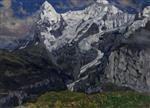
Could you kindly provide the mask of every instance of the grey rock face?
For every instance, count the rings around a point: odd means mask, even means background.
[[[53,7],[47,2],[44,3],[41,9],[40,13],[39,18],[36,24],[36,29],[34,34],[34,38],[37,37],[41,46],[47,49],[48,54],[44,60],[48,61],[48,58],[51,58],[52,64],[56,66],[55,68],[59,70],[58,75],[59,79],[61,79],[60,84],[63,84],[62,88],[68,87],[67,88],[72,91],[81,91],[89,93],[95,92],[102,91],[99,82],[103,83],[108,82],[112,82],[120,86],[126,86],[134,89],[138,91],[149,91],[150,82],[149,77],[149,55],[150,41],[149,30],[150,11],[150,7],[145,8],[141,15],[135,14],[129,14],[122,11],[105,0],[101,0],[96,2],[83,10],[79,11],[72,11],[62,14],[57,13]],[[23,49],[28,45],[28,42],[33,42],[31,38],[29,41],[22,40],[19,45],[18,49]],[[27,89],[39,87],[44,87],[42,82],[26,87]],[[55,76],[52,75],[51,78],[55,85],[57,75]],[[31,64],[31,69],[35,69],[32,66],[34,64],[34,60],[31,60]],[[49,66],[49,63],[45,65],[42,65],[42,69],[48,69],[44,66]],[[45,74],[41,71],[40,71],[40,77]],[[5,74],[11,76],[10,71]],[[16,48],[18,46],[14,43],[11,48],[14,44]],[[145,27],[144,30],[140,28]],[[35,63],[39,66],[38,62]],[[38,51],[42,50],[38,48]],[[57,89],[61,89],[59,86]],[[44,79],[46,79],[44,75]]]
[[[150,92],[150,49],[142,50],[134,50],[129,48],[123,47],[116,51],[112,52],[112,53],[109,58],[109,63],[106,69],[106,73],[105,73],[109,81],[118,85],[123,86],[129,87],[135,90],[145,92]]]
[[[64,73],[68,75],[70,78],[69,80],[65,80],[66,85],[70,91],[86,91],[91,88],[92,85],[95,85],[97,80],[103,82],[108,80],[105,77],[105,71],[109,66],[106,65],[110,62],[109,57],[112,52],[118,50],[122,46],[134,43],[140,45],[140,41],[136,41],[141,39],[140,36],[129,36],[138,30],[142,27],[145,27],[148,22],[150,18],[148,13],[150,9],[148,8],[142,11],[142,15],[130,14],[124,12],[120,10],[116,7],[106,1],[108,0],[103,0],[103,2],[96,2],[83,10],[79,11],[72,11],[61,14],[57,13],[53,7],[47,2],[44,3],[42,7],[46,7],[41,9],[41,13],[37,24],[39,29],[39,36],[40,40],[48,51],[53,63],[61,69],[62,69]],[[146,33],[144,38],[148,38],[147,33]],[[124,68],[123,64],[118,67]],[[148,39],[143,39],[144,41]],[[138,18],[135,17],[138,16]]]
[[[126,86],[131,88],[137,91],[146,92],[150,92],[150,49],[149,45],[150,33],[150,27],[149,23],[148,23],[145,28],[140,29],[133,33],[128,40],[125,41],[125,45],[111,53],[111,54],[109,57],[109,62],[106,69],[105,70],[105,74],[108,80],[111,82],[121,86]]]

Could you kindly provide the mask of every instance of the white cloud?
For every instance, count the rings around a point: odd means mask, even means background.
[[[33,20],[32,16],[30,17],[26,17],[28,18],[21,19],[14,17],[13,12],[13,10],[11,8],[11,0],[3,0],[2,5],[3,3],[3,7],[0,10],[0,36],[15,36],[13,37],[24,36],[29,31],[31,26],[32,26],[33,22]],[[20,11],[25,13],[25,12],[22,8]]]

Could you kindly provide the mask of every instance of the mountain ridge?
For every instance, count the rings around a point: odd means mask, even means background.
[[[68,89],[75,91],[74,87],[77,88],[78,83],[82,83],[89,82],[89,76],[94,73],[87,73],[91,68],[95,67],[100,66],[100,70],[103,71],[102,69],[106,66],[107,60],[108,62],[107,57],[115,47],[117,47],[122,44],[122,41],[131,36],[132,32],[133,33],[140,28],[145,26],[149,21],[150,20],[150,16],[149,15],[150,11],[149,6],[145,8],[142,13],[136,14],[130,14],[122,11],[113,5],[108,3],[106,0],[100,2],[96,2],[83,10],[79,11],[72,11],[61,14],[60,15],[62,16],[62,20],[57,22],[53,24],[50,22],[48,22],[50,25],[43,26],[46,27],[40,31],[40,37],[43,41],[42,42],[51,55],[51,56],[55,61],[56,65],[63,69],[67,69],[67,70],[73,71],[68,73],[74,74],[73,75],[74,79],[73,78],[74,81],[69,82],[71,81],[66,82],[67,84]],[[82,55],[86,52],[90,55],[93,50],[95,55],[96,55],[94,59],[90,61],[86,61]],[[59,30],[59,28],[64,28],[60,30],[63,32],[58,35],[54,35],[50,32]],[[45,20],[39,19],[41,23],[40,23],[39,27],[45,25]],[[110,33],[114,34],[114,36],[108,38],[105,35],[109,34]],[[69,64],[68,63],[67,58],[74,62]],[[118,43],[108,43],[112,41],[113,40],[117,42]],[[68,51],[74,52],[74,54],[68,54]],[[64,59],[62,62],[62,58],[66,58],[66,60]],[[60,64],[59,62],[61,59],[62,63]],[[60,51],[63,54],[59,55]],[[92,44],[97,44],[100,46],[94,45]],[[84,65],[81,63],[85,61]],[[73,67],[73,65],[75,65],[78,67]],[[70,65],[72,70],[69,69]],[[79,58],[81,59],[79,60],[75,60]],[[44,17],[48,18],[48,16]],[[88,56],[92,58],[94,57]],[[82,56],[83,58],[79,57]],[[56,26],[57,30],[55,28]],[[105,40],[102,39],[104,38]],[[63,66],[66,65],[65,67]]]

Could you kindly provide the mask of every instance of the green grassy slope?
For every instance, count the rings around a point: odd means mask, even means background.
[[[78,93],[66,91],[61,91],[63,92],[49,92],[42,95],[36,100],[30,103],[17,107],[20,108],[150,108],[150,97],[143,94],[140,94],[132,91],[128,91],[110,92],[100,93],[89,95],[87,95],[83,93]]]

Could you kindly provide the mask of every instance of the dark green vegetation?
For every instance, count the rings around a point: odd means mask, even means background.
[[[6,97],[5,101],[2,101],[3,103],[0,102],[0,107],[3,106],[8,106],[10,107],[18,105],[18,100],[21,100],[21,102],[25,102],[29,100],[32,96],[36,96],[47,91],[52,90],[62,90],[66,89],[66,87],[62,78],[62,77],[56,67],[51,61],[48,56],[46,49],[41,45],[33,45],[23,49],[10,52],[0,50],[0,100],[1,100],[2,97]],[[21,95],[20,93],[21,90]]]
[[[47,91],[55,90],[59,90],[66,89],[63,79],[63,75],[60,74],[55,65],[54,66],[47,54],[47,51],[41,46],[43,45],[39,45],[35,46],[31,46],[25,49],[19,50],[12,52],[0,51],[0,75],[1,73],[0,80],[0,98],[8,95],[8,91],[19,91],[23,91],[23,94],[26,94],[30,97],[24,97],[22,101],[29,103],[27,104],[23,104],[23,106],[19,106],[19,108],[149,108],[150,106],[150,97],[143,94],[137,93],[132,91],[128,91],[128,89],[125,89],[119,88],[111,84],[106,84],[102,86],[103,90],[108,92],[100,93],[98,93],[90,95],[87,95],[83,93],[79,93],[66,91],[56,92],[48,92],[44,94],[37,98],[31,97],[29,96],[35,95],[39,95]],[[15,93],[14,97],[13,97],[3,103],[4,106],[8,105],[9,106],[14,106],[18,105],[17,98],[16,100],[13,98],[17,95]],[[49,80],[49,83],[45,82],[45,80]],[[97,85],[101,85],[101,83],[97,82]],[[34,101],[29,102],[30,99]],[[41,85],[37,86],[37,83]],[[35,100],[32,99],[34,98]]]
[[[66,91],[61,91],[63,92],[51,92],[45,93],[45,94],[40,96],[37,100],[22,106],[18,107],[19,108],[150,108],[150,97],[145,95],[130,91],[108,92],[100,93],[89,95],[87,95],[83,93],[78,93]]]
[[[28,48],[20,50],[14,51],[15,52],[0,51],[0,65],[1,63],[0,68],[0,73],[5,75],[6,76],[14,76],[24,74],[30,73],[34,71],[35,72],[41,70],[45,70],[52,67],[53,66],[51,62],[48,59],[46,50],[40,45],[36,46],[31,46]]]
[[[41,46],[43,45],[39,45],[35,46],[32,46],[22,50],[18,50],[13,52],[0,51],[0,75],[1,73],[0,80],[0,88],[7,89],[15,89],[29,84],[33,84],[39,81],[41,81],[45,79],[52,79],[50,80],[54,82],[54,81],[62,83],[61,82],[63,81],[57,76],[59,76],[55,66],[51,63],[51,60],[48,60],[49,58],[47,54],[47,51]],[[54,77],[51,77],[52,76]]]

